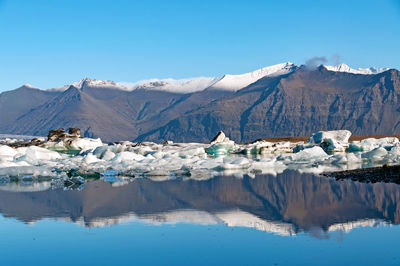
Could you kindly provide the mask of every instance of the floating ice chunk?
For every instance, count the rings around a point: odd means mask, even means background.
[[[90,153],[86,155],[83,160],[84,163],[89,164],[94,163],[100,161],[96,156],[91,153]]]
[[[143,159],[147,158],[142,155],[131,152],[119,152],[121,153],[117,153],[115,157],[111,160],[115,163],[125,162],[140,161],[145,160]]]
[[[114,147],[113,146],[109,146],[105,145],[104,146],[100,146],[96,148],[93,152],[93,156],[94,154],[97,158],[108,161],[115,157],[115,153],[110,150],[116,150],[112,148]]]
[[[111,152],[112,151],[107,150],[100,159],[106,160],[107,161],[111,160],[115,157],[115,153]]]
[[[52,161],[57,160],[62,158],[60,154],[57,152],[53,151],[43,148],[35,146],[31,146],[26,149],[25,155],[16,158],[17,161],[25,161],[33,165],[43,164],[43,161]]]
[[[397,156],[400,156],[400,145],[398,146],[394,146],[390,149],[389,154]]]
[[[353,153],[346,153],[347,162],[350,163],[356,163],[361,162],[361,155],[359,154],[357,155]]]
[[[294,146],[301,143],[296,143],[296,144],[288,142],[272,142],[262,141],[258,141],[249,145],[245,146],[241,152],[242,153],[249,155],[259,155],[277,153],[286,153],[293,152],[293,147],[296,147]]]
[[[353,141],[353,142],[349,144],[349,146],[346,151],[349,152],[353,153],[354,152],[360,152],[372,150],[369,148],[367,149],[366,150],[364,145],[362,145],[360,141]]]
[[[94,148],[93,154],[98,158],[102,159],[102,158],[106,152],[110,149],[110,146],[104,145],[102,146],[100,146],[95,149]]]
[[[336,130],[334,131],[320,131],[316,133],[313,134],[307,142],[308,143],[312,144],[316,144],[322,147],[325,151],[333,152],[344,152],[348,146],[348,140],[351,136],[351,132],[347,130]]]
[[[387,155],[388,153],[386,149],[382,147],[378,147],[373,150],[362,154],[362,158],[365,158],[369,160],[374,161],[383,160],[383,157]]]
[[[314,144],[306,143],[301,143],[297,145],[293,148],[293,153],[297,153],[305,149],[307,149],[311,148],[315,146]]]
[[[167,180],[179,176],[196,179],[207,179],[217,175],[226,174],[238,176],[248,175],[253,177],[258,174],[275,174],[287,169],[317,173],[328,170],[333,171],[380,165],[387,163],[400,163],[400,144],[397,138],[371,139],[351,143],[360,147],[358,152],[352,153],[339,152],[328,155],[325,151],[343,151],[348,139],[349,133],[345,131],[316,132],[307,143],[273,142],[260,141],[250,144],[239,145],[220,136],[216,138],[219,142],[213,144],[189,143],[173,143],[165,145],[150,142],[134,143],[128,141],[116,143],[111,145],[103,145],[101,140],[77,139],[74,143],[72,139],[57,142],[48,142],[43,145],[56,150],[83,149],[78,155],[69,156],[42,148],[34,146],[22,147],[16,149],[0,145],[0,169],[6,174],[56,175],[56,173],[65,173],[75,168],[82,173],[100,173],[111,169],[118,171],[119,175],[137,175],[146,176],[155,180]],[[242,155],[234,154],[240,150]],[[52,169],[57,169],[53,174]],[[35,168],[30,166],[42,166]],[[243,156],[245,154],[253,156]]]
[[[282,154],[277,157],[277,160],[282,160],[288,162],[292,161],[295,162],[310,162],[316,160],[322,160],[328,156],[324,150],[320,147],[318,146],[314,146],[314,147],[302,150],[297,153],[289,154]]]
[[[321,143],[326,139],[330,139],[338,142],[347,143],[351,135],[351,132],[347,130],[335,130],[331,131],[320,131],[316,133],[313,133],[309,140],[306,142],[311,143],[319,144]]]
[[[327,159],[323,162],[337,165],[344,164],[351,164],[349,165],[360,164],[362,161],[361,154],[347,153],[337,153],[327,158]]]
[[[389,163],[397,162],[398,164],[400,161],[400,145],[398,146],[396,145],[391,148],[386,157]]]
[[[0,145],[0,157],[14,157],[17,153],[18,152],[14,149],[8,146],[4,145]]]
[[[90,150],[94,150],[98,147],[104,145],[101,140],[100,138],[95,139],[87,138],[68,138],[61,141],[56,142],[52,141],[48,141],[48,142],[44,144],[44,147],[51,149],[60,150],[80,150],[83,152]]]
[[[103,144],[100,138],[95,139],[87,138],[75,138],[77,139],[73,139],[69,146],[72,148],[77,149],[84,151],[91,150],[95,150],[97,147],[102,146],[103,146]]]
[[[227,142],[229,143],[217,143],[210,146],[209,148],[205,149],[206,153],[214,156],[225,155],[229,154],[234,152],[235,147],[234,147],[233,143]]]
[[[188,148],[184,148],[179,152],[179,156],[183,158],[185,158],[193,156],[197,156],[202,155],[206,153],[205,149],[202,147],[191,147],[189,146]]]
[[[145,155],[144,156],[150,153],[154,153],[155,151],[151,148],[153,147],[147,146],[139,146],[132,149],[130,148],[127,148],[127,150],[134,152],[141,155]]]
[[[351,143],[350,144],[348,150],[350,152],[359,152],[357,151],[367,152],[372,150],[378,147],[383,147],[387,149],[389,149],[394,145],[400,141],[395,137],[387,137],[385,138],[376,139],[374,138],[369,138],[359,141],[355,141]]]
[[[217,167],[223,163],[223,157],[219,157],[217,158],[211,158],[200,160],[190,166],[186,166],[186,168],[190,169],[194,167],[204,169],[213,169]]]

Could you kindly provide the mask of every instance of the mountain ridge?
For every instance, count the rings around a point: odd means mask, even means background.
[[[85,136],[100,137],[105,141],[113,141],[128,140],[161,142],[165,140],[207,142],[221,129],[232,139],[238,142],[246,142],[265,137],[309,135],[317,130],[340,129],[348,129],[358,135],[399,134],[400,126],[399,114],[400,108],[400,72],[393,69],[374,74],[363,74],[329,70],[325,65],[312,70],[305,66],[297,66],[288,62],[254,72],[257,80],[248,79],[249,73],[243,74],[246,80],[244,88],[219,89],[215,84],[221,80],[206,88],[185,93],[178,89],[165,90],[140,87],[133,90],[119,89],[118,83],[110,81],[98,81],[87,78],[68,86],[65,90],[42,90],[30,85],[22,86],[16,90],[0,93],[0,133],[35,135],[46,135],[49,129],[75,127],[80,127]]]
[[[168,78],[166,79],[158,79],[156,78],[134,82],[117,82],[110,80],[102,80],[92,79],[87,77],[73,83],[58,87],[46,89],[42,89],[28,83],[23,85],[23,86],[41,90],[59,91],[63,91],[72,86],[79,88],[86,84],[92,87],[113,87],[116,89],[130,91],[137,89],[146,89],[165,90],[170,92],[185,93],[192,93],[210,88],[226,90],[237,90],[245,87],[266,76],[276,76],[290,73],[297,69],[306,66],[302,65],[299,66],[290,62],[286,62],[268,66],[245,73],[241,74],[225,74],[221,76],[213,77],[199,77],[179,79]],[[356,69],[342,63],[334,66],[320,65],[330,71],[366,75],[372,75],[381,73],[393,69],[388,67],[380,68],[373,67],[365,68],[358,68]],[[190,83],[197,83],[196,89],[193,88],[177,90],[171,90],[171,88],[166,88],[165,85],[174,86],[178,86],[187,84]],[[227,82],[229,84],[218,84],[222,82],[223,83]],[[240,79],[250,79],[250,81],[244,80]]]

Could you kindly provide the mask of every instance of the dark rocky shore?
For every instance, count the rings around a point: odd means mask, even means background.
[[[396,165],[390,166],[385,165],[381,167],[365,168],[361,169],[349,170],[337,172],[324,173],[322,175],[335,178],[337,180],[342,180],[349,179],[353,181],[357,181],[365,183],[375,183],[379,182],[392,183],[400,184],[400,165]]]

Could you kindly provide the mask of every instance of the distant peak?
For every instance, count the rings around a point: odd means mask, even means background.
[[[339,72],[345,72],[355,74],[363,74],[365,75],[378,74],[383,72],[389,70],[389,68],[377,68],[373,67],[365,68],[360,68],[354,69],[349,66],[346,64],[342,63],[335,66],[329,66],[323,65],[324,68],[330,71]]]
[[[86,77],[84,78],[71,84],[65,85],[61,87],[53,89],[54,90],[59,91],[63,91],[68,89],[72,86],[76,88],[81,90],[85,88],[86,87],[90,87],[107,88],[111,89],[128,90],[126,87],[113,81],[107,80],[97,80]]]
[[[35,89],[39,89],[38,88],[28,83],[26,83],[20,87],[23,87]]]

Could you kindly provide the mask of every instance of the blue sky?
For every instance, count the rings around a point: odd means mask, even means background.
[[[173,1],[120,1],[88,1],[0,0],[0,91],[13,89],[25,83],[29,83],[42,88],[58,87],[86,77],[119,81],[134,81],[156,77],[161,78],[180,78],[200,76],[218,76],[226,73],[237,74],[251,71],[269,65],[289,61],[299,64],[314,56],[324,56],[331,61],[345,62],[353,67],[366,67],[370,66],[400,68],[400,0],[366,1],[233,1],[207,1]]]

